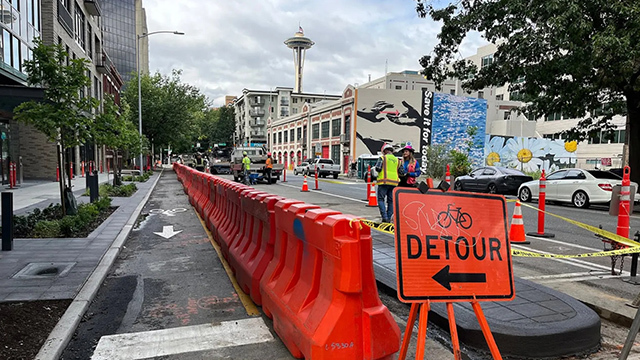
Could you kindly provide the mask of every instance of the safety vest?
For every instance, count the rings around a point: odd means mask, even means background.
[[[272,169],[271,168],[273,167],[272,163],[272,159],[271,158],[267,158],[266,163],[266,168]]]
[[[382,171],[378,174],[377,181],[377,185],[389,185],[396,186],[399,184],[398,167],[399,162],[397,157],[392,154],[387,154],[382,157]]]
[[[201,159],[196,159],[196,166],[204,166],[204,159],[200,158]]]
[[[250,169],[251,160],[250,159],[248,156],[245,156],[242,160],[242,162],[244,166],[245,169],[248,170]]]

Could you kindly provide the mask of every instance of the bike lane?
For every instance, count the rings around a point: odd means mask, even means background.
[[[143,211],[136,227],[127,240],[123,249],[63,354],[61,359],[202,359],[232,358],[253,359],[293,359],[286,348],[272,330],[269,320],[260,313],[246,295],[235,288],[206,231],[183,191],[172,170],[165,170]]]

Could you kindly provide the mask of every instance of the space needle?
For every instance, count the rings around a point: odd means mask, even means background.
[[[294,35],[294,36],[286,40],[284,43],[288,47],[293,50],[296,79],[294,92],[298,93],[302,93],[302,85],[303,69],[306,51],[306,50],[311,48],[315,44],[310,39],[304,36],[303,29],[299,25],[299,30]]]

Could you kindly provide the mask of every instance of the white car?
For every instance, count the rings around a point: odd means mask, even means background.
[[[546,177],[546,200],[561,202],[568,202],[579,208],[588,208],[590,204],[606,204],[611,201],[613,186],[622,184],[622,179],[617,175],[609,171],[597,170],[586,170],[574,168],[557,170]],[[521,184],[518,190],[518,198],[523,202],[528,202],[539,197],[539,180],[534,180]],[[632,181],[631,185],[638,191],[638,184]],[[635,201],[638,201],[640,195],[636,194]]]
[[[293,169],[294,175],[302,174],[304,175],[308,175],[309,173],[309,163],[307,162],[303,162],[299,165],[298,165]]]

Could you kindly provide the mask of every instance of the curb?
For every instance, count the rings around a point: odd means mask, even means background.
[[[70,305],[54,328],[36,356],[35,360],[58,360],[69,342],[82,318],[97,293],[107,274],[122,248],[143,208],[157,184],[164,171],[164,167],[147,193],[132,214],[114,241],[105,253],[93,272],[88,278]]]

